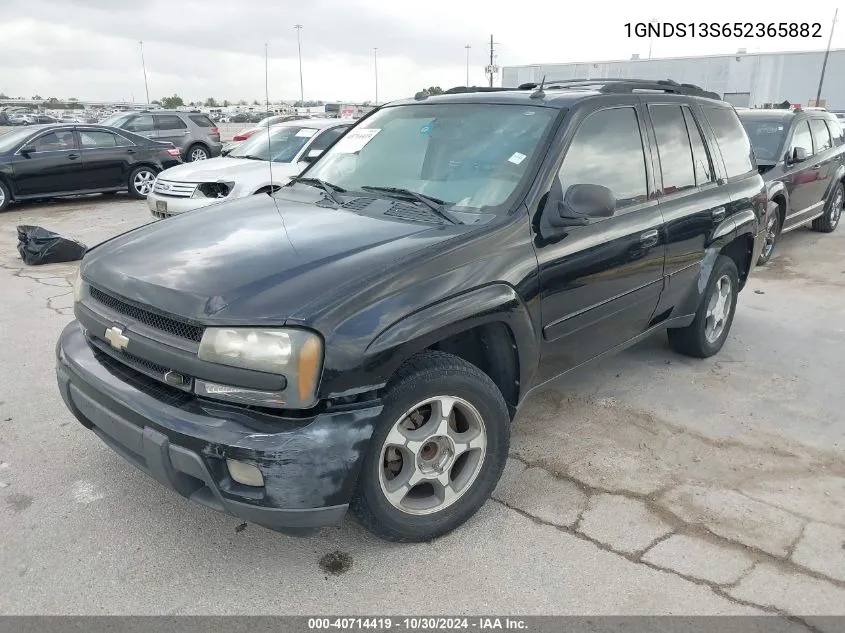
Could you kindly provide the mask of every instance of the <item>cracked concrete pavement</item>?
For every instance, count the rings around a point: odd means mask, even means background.
[[[36,224],[90,244],[150,220],[143,201],[98,197],[18,206],[0,215],[0,570],[0,613],[261,613],[337,613],[706,614],[781,614],[795,630],[832,630],[833,622],[817,616],[845,615],[845,405],[840,386],[845,346],[845,264],[841,264],[845,231],[823,236],[803,229],[784,236],[773,262],[757,271],[742,295],[731,336],[721,354],[705,362],[676,356],[659,336],[557,383],[527,401],[514,424],[511,457],[493,500],[463,528],[431,544],[395,545],[376,540],[350,519],[307,540],[285,537],[185,501],[127,465],[73,419],[62,404],[54,384],[52,347],[73,310],[69,279],[77,265],[24,266],[15,250],[15,225]],[[352,566],[345,574],[330,576],[319,568],[320,557],[336,549],[351,556]]]

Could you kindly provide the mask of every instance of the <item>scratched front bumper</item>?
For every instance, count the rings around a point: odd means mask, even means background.
[[[81,424],[95,433],[117,453],[162,484],[203,505],[282,532],[302,534],[322,526],[339,523],[346,512],[375,423],[383,407],[379,404],[322,414],[309,418],[282,418],[258,414],[244,408],[219,404],[175,391],[98,354],[88,344],[76,320],[64,329],[56,347],[58,387],[65,403]],[[266,484],[262,487],[249,487],[230,480],[225,463],[227,457],[250,463],[261,469]]]

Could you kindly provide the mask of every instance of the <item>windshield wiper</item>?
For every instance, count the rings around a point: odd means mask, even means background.
[[[444,201],[403,188],[375,186],[362,186],[361,189],[367,191],[379,192],[398,197],[415,200],[425,205],[440,217],[453,224],[463,224],[463,222],[454,217],[446,211]]]
[[[300,183],[322,189],[330,200],[340,207],[344,202],[337,198],[336,193],[343,193],[347,190],[327,182],[318,178],[296,176],[291,178],[289,184],[296,183]]]
[[[261,157],[249,154],[243,155],[234,155],[230,153],[227,157],[234,158],[240,158],[244,159],[255,160],[266,161],[267,159]]]

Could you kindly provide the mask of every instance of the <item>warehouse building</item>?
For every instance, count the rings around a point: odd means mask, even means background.
[[[560,63],[506,67],[502,67],[502,85],[512,87],[525,83],[539,83],[545,75],[546,82],[574,79],[629,78],[656,79],[671,79],[680,83],[691,83],[722,95],[725,100],[739,107],[763,107],[767,104],[777,104],[787,101],[792,104],[814,105],[824,58],[824,51],[812,51],[769,53],[748,53],[741,48],[736,54],[690,57],[639,59],[637,55],[628,60],[594,62]],[[828,59],[820,104],[831,110],[845,110],[845,49],[832,49]]]

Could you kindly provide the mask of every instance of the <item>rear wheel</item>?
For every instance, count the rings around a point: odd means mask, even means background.
[[[509,446],[509,415],[502,395],[491,379],[475,366],[453,355],[429,351],[417,355],[401,367],[388,387],[381,419],[372,436],[351,508],[365,527],[381,537],[396,541],[421,541],[433,539],[451,531],[469,519],[486,501],[501,476]]]
[[[130,175],[128,181],[128,189],[130,196],[139,199],[144,199],[152,190],[154,181],[156,177],[156,173],[154,169],[146,166],[141,166],[133,170]]]
[[[845,198],[845,189],[841,183],[838,183],[833,191],[824,214],[812,222],[812,228],[817,231],[827,233],[833,232],[837,227],[842,214],[843,206],[843,202]]]
[[[727,256],[719,255],[713,269],[705,292],[694,319],[689,326],[682,328],[668,329],[669,344],[675,351],[693,357],[706,358],[716,354],[722,347],[728,335],[735,313],[739,289],[738,271],[735,262]]]
[[[187,154],[187,162],[194,162],[203,160],[207,160],[209,157],[209,153],[207,149],[201,145],[196,144],[189,147]]]

